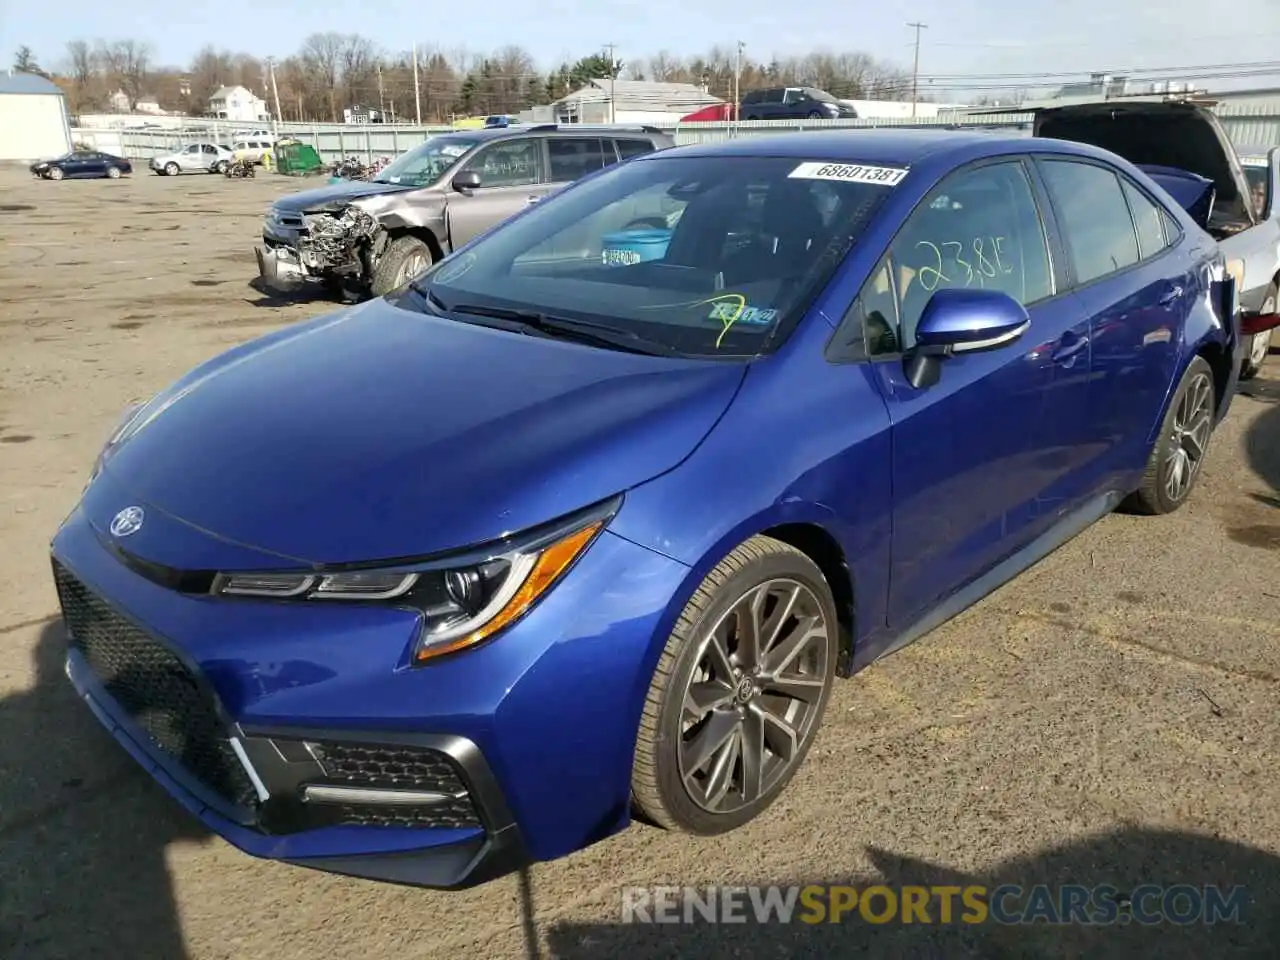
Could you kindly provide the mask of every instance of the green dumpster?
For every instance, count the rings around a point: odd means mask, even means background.
[[[294,176],[302,176],[320,173],[324,166],[317,151],[311,145],[295,140],[284,140],[276,143],[273,151],[276,168],[279,173]]]

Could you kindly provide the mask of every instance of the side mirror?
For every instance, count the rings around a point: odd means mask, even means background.
[[[907,353],[904,362],[906,376],[913,387],[923,389],[936,383],[939,379],[942,359],[955,354],[996,350],[1014,342],[1030,327],[1030,318],[1025,308],[1017,301],[1003,292],[978,289],[942,289],[935,292],[925,306],[916,328],[916,344]]]
[[[451,182],[453,188],[459,192],[466,193],[481,186],[481,177],[476,171],[463,171],[456,175]]]

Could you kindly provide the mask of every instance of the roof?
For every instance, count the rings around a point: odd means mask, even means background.
[[[1105,157],[1105,152],[1090,146],[1073,142],[1039,139],[994,131],[943,129],[848,128],[745,137],[675,148],[677,153],[687,156],[743,156],[791,158],[802,160],[829,160],[838,162],[907,166],[947,155],[976,155],[1034,151]],[[636,159],[640,162],[671,156],[671,151],[662,151]]]
[[[224,100],[238,92],[242,92],[251,96],[257,97],[252,91],[245,87],[237,85],[235,86],[221,86],[210,96],[209,100]]]
[[[611,80],[607,78],[592,78],[587,85],[561,98],[555,103],[576,102],[608,102],[611,88],[615,101],[624,108],[677,109],[702,106],[722,102],[719,98],[709,94],[693,84],[682,83],[623,80]]]
[[[50,80],[44,77],[34,74],[7,70],[0,73],[0,94],[26,94],[47,95],[52,94],[63,95],[63,90]]]

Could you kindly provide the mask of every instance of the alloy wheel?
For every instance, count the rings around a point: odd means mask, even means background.
[[[814,591],[794,579],[772,579],[753,588],[737,600],[702,638],[697,660],[683,694],[679,772],[685,790],[696,805],[713,814],[731,813],[757,801],[788,773],[804,752],[803,747],[815,731],[828,674],[829,625]]]
[[[1165,493],[1172,502],[1180,501],[1188,492],[1202,464],[1212,427],[1213,387],[1209,375],[1199,372],[1188,384],[1179,401],[1173,420],[1170,448],[1165,462]]]
[[[420,253],[413,253],[402,264],[394,285],[398,287],[409,282],[426,270],[429,265],[427,258]]]

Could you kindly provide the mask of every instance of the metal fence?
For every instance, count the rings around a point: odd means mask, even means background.
[[[999,113],[955,112],[932,118],[873,118],[854,120],[780,120],[676,124],[664,127],[678,145],[722,141],[736,137],[835,128],[934,128],[983,129],[1030,136],[1032,113]],[[381,157],[393,157],[423,142],[430,135],[453,130],[446,126],[317,124],[279,123],[278,135],[294,137],[313,146],[327,163],[353,155],[369,162]],[[164,130],[111,130],[74,128],[73,138],[96,149],[137,160],[145,160],[195,140],[229,141],[233,127],[213,123],[205,133]],[[1223,103],[1214,108],[1230,137],[1237,146],[1280,146],[1280,100],[1257,103]]]

